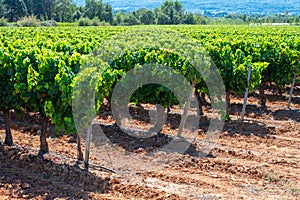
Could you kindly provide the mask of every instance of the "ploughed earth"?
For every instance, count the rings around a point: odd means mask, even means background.
[[[204,115],[199,120],[199,127],[187,133],[183,130],[182,137],[188,137],[188,148],[184,149],[187,141],[181,142],[173,136],[177,135],[183,109],[178,107],[172,108],[160,133],[147,137],[134,137],[134,133],[128,134],[123,131],[116,125],[111,113],[106,107],[102,108],[92,127],[93,136],[90,153],[90,164],[88,172],[83,170],[83,163],[76,166],[77,148],[76,140],[73,136],[55,134],[53,127],[49,127],[49,135],[48,140],[50,152],[41,159],[37,156],[39,145],[40,121],[38,115],[28,113],[21,119],[13,115],[12,130],[14,145],[10,147],[4,145],[5,132],[3,115],[0,116],[1,125],[0,130],[0,199],[290,199],[300,199],[300,88],[296,85],[292,102],[291,109],[287,109],[288,88],[282,95],[278,95],[276,91],[266,91],[267,97],[267,108],[259,107],[257,95],[250,95],[246,111],[244,123],[240,119],[243,99],[241,95],[232,97],[229,112],[231,120],[226,122],[220,134],[212,133],[210,143],[206,142],[206,136],[213,113],[209,106],[204,107]],[[149,130],[150,124],[149,110],[153,110],[154,106],[144,104],[140,106],[131,105],[130,110],[132,118],[130,130],[141,129]],[[85,150],[85,140],[81,139],[83,153]]]

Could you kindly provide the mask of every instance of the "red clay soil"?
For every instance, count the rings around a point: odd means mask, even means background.
[[[81,166],[74,166],[77,153],[76,145],[70,136],[60,136],[56,137],[52,128],[49,129],[49,141],[50,154],[46,154],[44,160],[37,157],[39,142],[39,130],[38,115],[27,116],[21,120],[14,117],[12,127],[12,132],[15,145],[11,147],[3,145],[5,134],[3,116],[1,116],[0,143],[0,199],[290,199],[300,199],[300,91],[296,89],[291,110],[286,109],[287,92],[280,96],[275,94],[271,91],[267,92],[267,108],[261,108],[255,95],[248,98],[248,103],[245,122],[239,121],[242,105],[242,97],[232,97],[230,111],[231,121],[226,123],[220,136],[216,141],[212,151],[204,158],[195,157],[199,148],[195,142],[184,155],[176,154],[157,153],[152,155],[151,151],[167,144],[172,136],[176,135],[180,121],[181,108],[173,108],[169,114],[165,125],[159,136],[145,139],[135,139],[125,134],[115,126],[110,112],[104,108],[100,112],[97,126],[102,128],[106,137],[110,139],[110,143],[103,143],[98,147],[92,146],[91,163],[102,165],[117,172],[114,173],[91,166],[90,172],[83,171]],[[131,106],[130,111],[134,118],[134,124],[139,127],[147,127],[150,119],[148,113],[151,105],[141,106]],[[196,132],[198,139],[203,139],[209,123],[210,110],[208,106],[204,110],[205,116],[200,119],[200,127]],[[84,150],[84,141],[82,140]]]

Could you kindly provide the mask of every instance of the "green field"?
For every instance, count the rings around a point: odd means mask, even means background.
[[[291,83],[295,72],[299,73],[300,41],[300,27],[267,27],[233,26],[136,26],[133,27],[66,27],[44,28],[1,28],[0,39],[0,108],[7,116],[12,108],[17,111],[40,112],[46,121],[50,120],[56,127],[58,131],[64,130],[66,132],[75,133],[72,111],[72,95],[75,77],[82,67],[82,63],[109,38],[117,34],[122,35],[127,31],[154,30],[166,31],[170,30],[178,32],[196,42],[204,48],[216,65],[222,77],[227,93],[243,94],[246,88],[248,67],[251,65],[253,69],[251,80],[250,91],[254,90],[262,83],[275,83],[279,88]],[[173,68],[183,75],[191,82],[197,76],[196,91],[209,95],[208,91],[201,77],[195,71],[192,64],[185,58],[167,49],[162,50],[148,48],[149,44],[145,44],[145,48],[137,49],[132,52],[125,52],[115,62],[109,63],[101,80],[97,84],[98,89],[96,110],[100,106],[104,99],[111,96],[112,88],[121,76],[133,66],[152,62],[156,62]],[[178,103],[175,96],[162,86],[153,85],[152,88],[160,92],[149,92],[150,87],[139,90],[131,101],[146,103],[160,103],[166,107],[174,105]],[[147,61],[147,57],[158,56],[158,59]],[[129,41],[134,38],[128,38]]]

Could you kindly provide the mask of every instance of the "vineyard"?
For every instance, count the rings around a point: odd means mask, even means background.
[[[76,198],[112,199],[116,198],[159,199],[196,199],[243,198],[298,199],[300,194],[299,155],[300,143],[299,139],[300,105],[299,99],[300,51],[300,27],[200,26],[138,26],[136,27],[97,27],[15,28],[0,28],[0,119],[1,123],[0,136],[0,197],[9,198],[65,198],[69,196]],[[113,90],[124,75],[133,70],[132,84],[137,83],[139,73],[143,74],[146,80],[148,73],[141,67],[155,63],[165,68],[169,75],[154,70],[152,74],[166,80],[174,74],[181,74],[189,85],[193,85],[197,104],[196,111],[199,122],[196,139],[204,139],[215,109],[225,105],[225,111],[220,113],[220,120],[224,121],[225,125],[211,152],[203,159],[197,158],[197,143],[193,143],[184,155],[175,155],[163,169],[151,171],[137,168],[143,161],[138,162],[143,154],[168,143],[180,128],[183,113],[190,91],[184,91],[184,82],[174,78],[171,83],[174,90],[155,83],[138,85],[130,99],[130,113],[133,117],[133,123],[138,127],[147,128],[154,105],[158,104],[162,105],[162,113],[167,109],[166,124],[162,125],[159,135],[148,139],[137,139],[127,135],[114,124],[122,120],[112,113],[111,107],[114,97]],[[77,137],[85,134],[93,119],[114,146],[112,150],[102,149],[102,153],[107,151],[115,155],[109,158],[92,149],[91,162],[106,166],[115,171],[123,171],[115,174],[106,170],[85,172],[74,166],[76,160],[82,161],[85,148],[85,138]],[[249,89],[248,102],[244,121],[240,120],[245,90]],[[221,88],[214,82],[213,68],[218,72],[222,80]],[[86,88],[94,88],[95,94],[76,88],[81,84]],[[120,104],[129,95],[125,92],[117,95]],[[67,159],[59,164],[56,158],[63,155]],[[88,97],[95,99],[91,110]],[[60,193],[58,188],[67,185],[65,191]],[[161,163],[162,157],[158,157],[155,163]],[[129,86],[125,85],[120,91],[126,91]],[[130,177],[126,174],[126,170],[132,170]],[[41,178],[34,177],[33,169]],[[125,156],[121,151],[130,152]],[[198,58],[195,53],[202,53]],[[199,69],[198,60],[202,63]],[[218,90],[215,94],[211,89]],[[219,102],[223,98],[224,104]],[[121,160],[125,164],[118,164]]]

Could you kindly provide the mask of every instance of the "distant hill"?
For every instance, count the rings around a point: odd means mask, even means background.
[[[300,14],[300,0],[243,0],[245,1],[237,0],[181,0],[182,3],[186,11],[196,13],[198,12],[207,14],[208,15],[219,15],[231,13],[250,14],[273,14],[284,13],[287,9],[290,15]],[[152,9],[161,5],[165,0],[102,0],[103,2],[111,4],[113,7],[114,11],[122,11],[126,12],[136,10],[140,8],[145,8]],[[84,4],[84,0],[77,0],[77,4]]]

